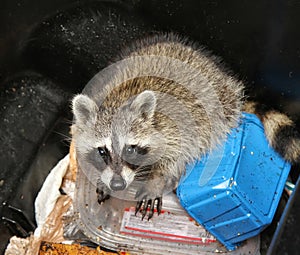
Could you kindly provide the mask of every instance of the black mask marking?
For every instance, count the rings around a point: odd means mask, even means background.
[[[109,164],[107,163],[111,162],[111,157],[109,152],[107,148],[105,147],[98,147],[98,150],[99,154],[106,164]]]

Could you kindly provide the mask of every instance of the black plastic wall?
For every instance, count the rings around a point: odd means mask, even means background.
[[[68,150],[69,125],[72,118],[69,107],[69,101],[73,94],[78,93],[92,76],[108,64],[121,47],[131,40],[155,30],[174,31],[187,36],[205,46],[219,56],[245,81],[250,96],[263,103],[286,112],[292,116],[299,125],[300,117],[300,2],[279,0],[273,1],[223,1],[173,0],[90,1],[54,0],[45,1],[29,0],[2,0],[0,10],[0,184],[0,203],[4,201],[23,210],[34,223],[33,201],[44,179],[52,167]],[[299,203],[295,202],[287,217],[287,228],[282,228],[283,236],[276,239],[278,243],[277,254],[295,254],[296,245],[299,241]],[[0,228],[0,252],[2,252],[11,233],[7,225],[15,227],[14,223],[1,220]],[[8,206],[0,206],[1,217],[11,217]],[[292,174],[293,180],[297,178],[299,172],[296,167]],[[299,201],[299,194],[294,200]]]

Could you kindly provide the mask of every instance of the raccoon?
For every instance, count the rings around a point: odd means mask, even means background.
[[[285,115],[272,111],[261,111],[255,103],[245,101],[243,82],[237,79],[225,66],[220,59],[205,49],[187,41],[174,34],[159,34],[137,41],[125,49],[112,66],[100,74],[92,85],[81,94],[74,97],[72,104],[74,119],[72,133],[76,149],[78,163],[81,168],[98,171],[97,190],[98,203],[101,203],[108,199],[111,192],[125,190],[136,180],[142,183],[136,194],[137,203],[136,212],[140,211],[143,219],[148,214],[148,220],[152,217],[155,210],[160,214],[163,194],[176,188],[187,164],[199,159],[205,154],[212,150],[226,138],[231,129],[237,126],[243,110],[257,114],[261,119],[265,127],[266,136],[272,146],[287,160],[293,163],[299,161],[300,149],[299,136],[292,121]]]

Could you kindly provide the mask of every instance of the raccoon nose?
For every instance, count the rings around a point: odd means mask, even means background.
[[[110,187],[113,191],[117,191],[124,190],[126,186],[126,183],[124,179],[119,175],[115,175],[110,182]]]

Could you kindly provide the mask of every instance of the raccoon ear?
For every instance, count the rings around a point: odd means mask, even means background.
[[[82,124],[86,124],[89,121],[95,122],[98,110],[98,107],[94,101],[87,96],[85,95],[80,94],[80,95],[75,96],[72,101],[72,105],[73,113],[74,114],[76,123]]]
[[[130,109],[134,112],[139,115],[142,115],[143,118],[151,118],[154,114],[156,106],[156,97],[153,91],[151,91],[147,90],[143,92],[136,97],[131,104]]]

